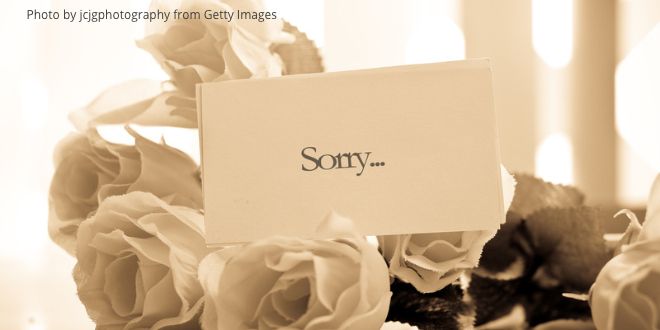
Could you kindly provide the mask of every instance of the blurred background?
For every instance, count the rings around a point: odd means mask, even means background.
[[[611,210],[624,207],[643,209],[650,186],[660,167],[660,1],[654,0],[294,0],[266,0],[266,6],[306,32],[321,50],[327,71],[331,71],[485,57],[492,58],[494,89],[503,163],[509,170],[533,173],[549,181],[576,185],[586,194],[588,203],[601,205]],[[52,171],[52,155],[55,144],[74,128],[67,120],[68,111],[84,106],[107,87],[132,78],[166,79],[164,74],[147,53],[135,47],[134,40],[143,37],[144,24],[115,22],[79,24],[26,21],[26,9],[148,9],[148,0],[38,0],[32,1],[4,0],[0,20],[0,75],[0,97],[3,102],[0,124],[1,170],[0,211],[0,329],[93,329],[77,297],[71,271],[75,261],[47,238],[47,194]],[[165,131],[169,143],[195,154],[197,133],[184,130]],[[104,134],[118,140],[126,139],[120,128],[108,128]],[[164,131],[149,128],[143,133],[156,137]],[[626,226],[613,224],[611,230]]]

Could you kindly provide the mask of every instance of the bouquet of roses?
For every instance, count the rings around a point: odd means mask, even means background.
[[[55,171],[50,190],[49,232],[52,239],[78,260],[73,273],[80,299],[99,329],[407,329],[415,328],[448,329],[486,324],[511,310],[493,310],[479,288],[489,283],[511,289],[517,302],[526,301],[519,290],[542,269],[555,293],[565,289],[585,291],[610,255],[599,245],[602,233],[577,225],[583,235],[599,243],[587,249],[589,261],[579,267],[561,262],[565,256],[574,256],[570,251],[548,249],[548,245],[559,244],[560,229],[550,222],[596,224],[590,209],[547,211],[551,208],[582,207],[579,193],[522,177],[511,209],[520,211],[520,217],[511,212],[502,232],[480,231],[383,236],[370,243],[356,231],[349,219],[331,215],[318,230],[340,239],[319,241],[277,237],[222,249],[211,249],[206,246],[199,166],[190,156],[163,141],[155,142],[140,135],[135,124],[196,128],[195,84],[233,79],[249,79],[321,71],[320,56],[305,35],[283,21],[172,20],[165,24],[149,23],[147,37],[136,44],[151,54],[169,76],[168,82],[131,81],[104,91],[88,106],[71,114],[71,119],[78,131],[62,140],[55,151]],[[184,0],[177,9],[183,11],[224,10],[259,11],[263,7],[259,0]],[[135,140],[131,146],[106,141],[94,128],[110,124],[123,124]],[[603,274],[592,293],[596,306],[608,306],[602,289],[617,285]],[[513,200],[513,178],[503,169],[505,210]],[[485,245],[484,265],[473,272],[472,281],[479,284],[468,289],[469,270],[477,267]],[[523,270],[504,279],[498,273],[522,263]],[[167,9],[167,3],[154,1],[152,10]],[[565,269],[571,269],[578,279],[565,278]],[[654,250],[640,243],[636,250]],[[555,232],[544,234],[544,228],[556,228]],[[629,260],[620,256],[618,263],[625,264]],[[630,280],[627,287],[639,286]],[[529,236],[517,235],[523,229]]]

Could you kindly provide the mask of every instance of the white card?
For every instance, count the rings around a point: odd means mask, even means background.
[[[198,94],[206,231],[209,245],[252,241],[274,235],[317,238],[316,229],[321,221],[332,212],[351,218],[364,235],[460,231],[498,228],[504,220],[500,173],[500,161],[492,92],[491,73],[487,59],[353,71],[198,84]]]

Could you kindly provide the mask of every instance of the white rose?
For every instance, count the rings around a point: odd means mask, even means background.
[[[603,267],[591,289],[590,302],[593,320],[598,329],[660,329],[660,239],[640,241],[627,246],[622,253],[611,260]]]
[[[497,230],[482,230],[476,231],[418,234],[390,235],[378,237],[381,252],[389,264],[389,270],[392,275],[403,281],[411,284],[419,291],[425,293],[438,291],[458,279],[463,271],[477,266],[485,244],[496,234]],[[511,203],[515,186],[515,181],[505,168],[501,166],[504,210],[506,211]]]
[[[203,329],[308,329],[380,329],[387,315],[391,295],[387,268],[380,254],[361,237],[354,236],[350,239],[330,240],[308,240],[278,237],[263,240],[241,247],[225,250],[211,254],[200,264],[200,277],[206,291],[205,307],[202,322]],[[335,218],[333,226],[348,220]]]
[[[203,226],[203,216],[199,211],[181,206],[172,206],[152,194],[141,192],[132,192],[122,196],[109,197],[103,201],[94,215],[79,226],[76,254],[78,260],[74,272],[79,297],[99,329],[161,329],[176,325],[189,329],[199,328],[198,318],[201,313],[203,291],[197,277],[198,262],[209,252],[206,247]]]
[[[256,77],[280,76],[282,72],[281,58],[270,49],[274,43],[291,43],[294,39],[293,35],[283,32],[283,22],[279,19],[260,21],[249,19],[233,19],[231,23],[221,19],[206,19],[202,16],[201,20],[171,18],[166,22],[159,21],[147,24],[147,36],[137,42],[138,46],[149,52],[171,78],[168,83],[146,80],[132,80],[110,88],[102,93],[89,105],[72,113],[71,120],[80,131],[103,124],[117,124],[132,123],[144,125],[171,126],[192,128],[197,127],[195,95],[195,87],[197,83]],[[265,11],[262,2],[255,0],[184,0],[180,1],[154,1],[151,10],[199,12],[203,16],[205,11]]]
[[[53,240],[72,254],[75,248],[75,240],[78,227],[83,220],[95,212],[100,202],[110,196],[123,194],[133,191],[148,191],[173,203],[197,209],[202,207],[202,195],[198,169],[194,161],[184,153],[167,145],[155,143],[140,136],[135,131],[128,130],[135,138],[135,146],[108,143],[94,130],[90,130],[83,134],[73,134],[61,141],[55,151],[55,172],[51,184],[49,196],[49,233]]]
[[[379,236],[379,244],[383,254],[389,264],[389,268],[392,275],[411,284],[419,291],[425,293],[438,291],[458,279],[463,270],[476,267],[485,244],[495,235],[495,231],[467,231],[465,232],[457,232]]]
[[[611,259],[601,270],[590,291],[590,296],[589,300],[594,322],[598,329],[660,329],[660,176],[658,176],[652,188],[647,208],[646,218],[640,230],[637,220],[632,213],[627,213],[631,218],[631,222],[623,241],[619,248],[620,254]]]
[[[287,36],[282,30],[283,24],[280,19],[259,22],[254,20],[233,18],[231,22],[223,19],[207,19],[203,17],[199,20],[189,19],[171,20],[164,24],[149,27],[150,35],[138,42],[139,46],[150,52],[168,74],[176,88],[189,97],[195,97],[195,84],[219,80],[279,76],[282,72],[281,63],[278,56],[272,52],[269,47],[273,42],[286,40]],[[183,0],[179,11],[204,13],[209,10],[214,12],[223,11],[235,12],[235,10],[248,11],[264,11],[263,4],[259,1],[243,0],[239,1],[225,0]],[[156,2],[155,7],[162,7],[166,4]]]

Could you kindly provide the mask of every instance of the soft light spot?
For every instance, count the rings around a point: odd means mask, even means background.
[[[660,93],[657,92],[660,85],[660,43],[660,23],[657,23],[651,31],[630,51],[626,57],[617,67],[615,83],[616,96],[615,100],[616,118],[616,127],[620,136],[631,146],[633,150],[655,170],[660,172]]]
[[[313,41],[317,47],[322,48],[324,44],[325,25],[324,0],[307,0],[303,1],[295,0],[268,0],[264,1],[265,10],[277,12],[278,18],[282,18],[299,28],[302,31]]]
[[[20,98],[21,102],[21,119],[23,126],[29,131],[37,131],[43,128],[47,122],[48,108],[48,90],[41,80],[34,77],[21,80]]]
[[[379,247],[379,243],[377,237],[375,236],[366,236],[366,239],[369,244],[377,248]]]
[[[27,325],[26,330],[46,330],[45,326],[35,318],[34,317],[30,317]]]
[[[549,66],[553,68],[561,68],[567,65],[570,61],[572,57],[573,47],[573,0],[532,0],[532,39],[533,47],[537,55]]]
[[[419,0],[414,2],[413,21],[405,51],[405,64],[414,64],[456,60],[465,59],[465,38],[462,30],[451,17],[450,9],[435,0],[431,1],[425,0]]]
[[[558,184],[573,184],[573,154],[572,144],[567,135],[563,133],[555,133],[546,137],[536,150],[536,175],[547,181]]]

